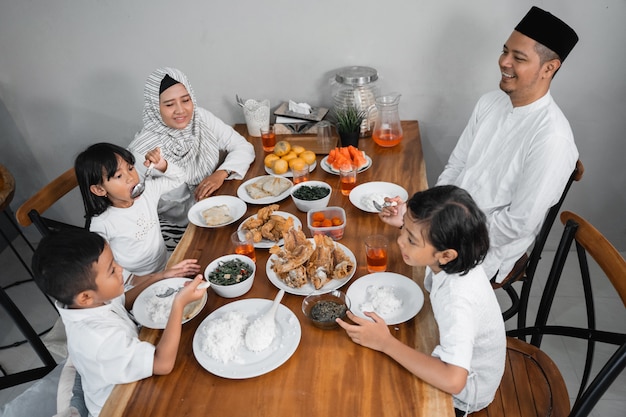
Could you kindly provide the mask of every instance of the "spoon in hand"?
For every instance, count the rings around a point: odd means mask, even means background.
[[[168,287],[166,291],[165,292],[160,294],[156,294],[157,297],[162,298],[166,298],[179,291],[183,288],[182,286],[178,288],[176,288]],[[210,287],[210,281],[206,281],[198,285],[197,289],[202,290],[200,289],[205,289]]]
[[[152,171],[154,167],[154,163],[151,163],[147,169],[145,173],[144,180],[136,185],[133,189],[131,193],[131,198],[136,198],[140,196],[145,190],[145,182],[147,178],[151,176]]]
[[[384,208],[397,205],[397,202],[393,201],[385,201],[382,205],[380,204],[375,200],[372,201],[374,206],[379,212],[383,210],[383,208]]]
[[[277,309],[285,293],[284,289],[281,289],[276,296],[269,310],[262,316],[249,325],[245,335],[245,344],[248,349],[255,352],[259,352],[269,347],[275,337],[276,329],[275,317]]]

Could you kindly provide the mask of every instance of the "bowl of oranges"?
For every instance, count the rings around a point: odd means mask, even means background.
[[[346,225],[346,217],[345,210],[340,207],[326,207],[322,209],[310,210],[307,214],[307,221],[308,227],[312,235],[320,234],[324,234],[330,237],[335,241],[339,240],[343,237]]]
[[[302,170],[308,164],[311,172],[316,165],[316,154],[312,151],[305,148],[299,145],[293,145],[285,139],[276,143],[273,151],[265,156],[264,163],[268,174],[280,175],[288,177],[293,176],[292,170]]]

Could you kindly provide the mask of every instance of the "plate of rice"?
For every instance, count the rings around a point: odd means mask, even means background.
[[[360,317],[370,319],[364,315],[364,311],[375,312],[389,325],[399,324],[409,320],[417,315],[423,306],[424,302],[424,295],[418,284],[408,277],[396,273],[386,272],[378,272],[363,276],[350,285],[346,293],[351,302],[351,312]]]
[[[177,289],[185,285],[185,282],[192,281],[192,278],[168,278],[154,283],[142,291],[136,299],[133,305],[132,312],[134,317],[142,326],[154,329],[164,329],[167,323],[174,298],[176,293],[164,298],[157,297],[157,294],[164,294],[168,288],[172,288]],[[189,321],[199,314],[205,305],[208,297],[206,293],[201,299],[188,304],[183,311],[183,324]]]
[[[272,300],[264,299],[244,299],[229,303],[214,311],[202,321],[194,335],[192,346],[195,358],[202,367],[212,374],[225,378],[234,379],[247,379],[268,373],[279,367],[291,357],[298,347],[301,336],[301,327],[298,319],[294,313],[281,303],[276,313],[276,334],[271,344],[267,348],[260,351],[253,351],[246,347],[245,338],[245,333],[249,325],[268,311],[272,304]]]

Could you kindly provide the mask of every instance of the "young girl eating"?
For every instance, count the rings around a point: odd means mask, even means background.
[[[440,341],[430,355],[418,351],[404,344],[392,336],[384,320],[374,312],[364,312],[369,319],[363,319],[348,311],[348,317],[355,325],[336,319],[355,343],[385,353],[415,375],[430,384],[453,395],[455,408],[459,414],[477,411],[490,404],[499,385],[504,369],[506,350],[505,328],[498,302],[481,265],[489,247],[489,240],[484,215],[467,192],[455,186],[438,186],[415,194],[408,202],[401,233],[397,239],[404,262],[410,266],[426,266],[424,286],[429,293],[435,319],[439,327]]]
[[[107,240],[117,261],[124,269],[127,284],[144,287],[162,278],[178,276],[187,276],[200,272],[196,259],[185,260],[168,270],[164,270],[168,259],[168,253],[160,230],[157,207],[160,196],[164,193],[181,184],[184,178],[184,171],[163,159],[158,148],[147,152],[144,164],[147,166],[153,163],[155,169],[168,175],[145,179],[145,191],[137,197],[132,196],[133,190],[140,180],[134,166],[135,158],[127,149],[110,143],[97,143],[89,147],[76,157],[75,168],[89,226],[89,230],[98,233]]]

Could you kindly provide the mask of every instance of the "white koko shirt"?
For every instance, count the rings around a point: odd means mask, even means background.
[[[435,319],[439,329],[440,341],[431,354],[446,363],[461,367],[468,371],[468,377],[465,388],[453,398],[455,407],[464,411],[469,407],[469,412],[477,411],[487,406],[493,399],[504,371],[506,352],[506,340],[504,323],[496,296],[480,264],[464,276],[442,272],[435,274],[427,267],[424,286],[429,293]]]
[[[125,296],[121,295],[104,306],[81,309],[69,309],[57,302],[56,306],[65,326],[69,356],[80,376],[85,398],[85,403],[91,416],[97,416],[115,385],[136,381],[152,375],[155,350],[154,345],[139,340],[137,326],[129,317],[124,307]]]
[[[533,103],[520,107],[513,107],[509,98],[504,92],[498,90],[482,96],[476,105],[469,121],[438,180],[437,185],[452,184],[467,190],[487,216],[491,249],[482,265],[489,279],[498,272],[497,281],[504,279],[520,256],[532,245],[550,207],[558,201],[578,159],[578,153],[569,123],[549,93]]]

